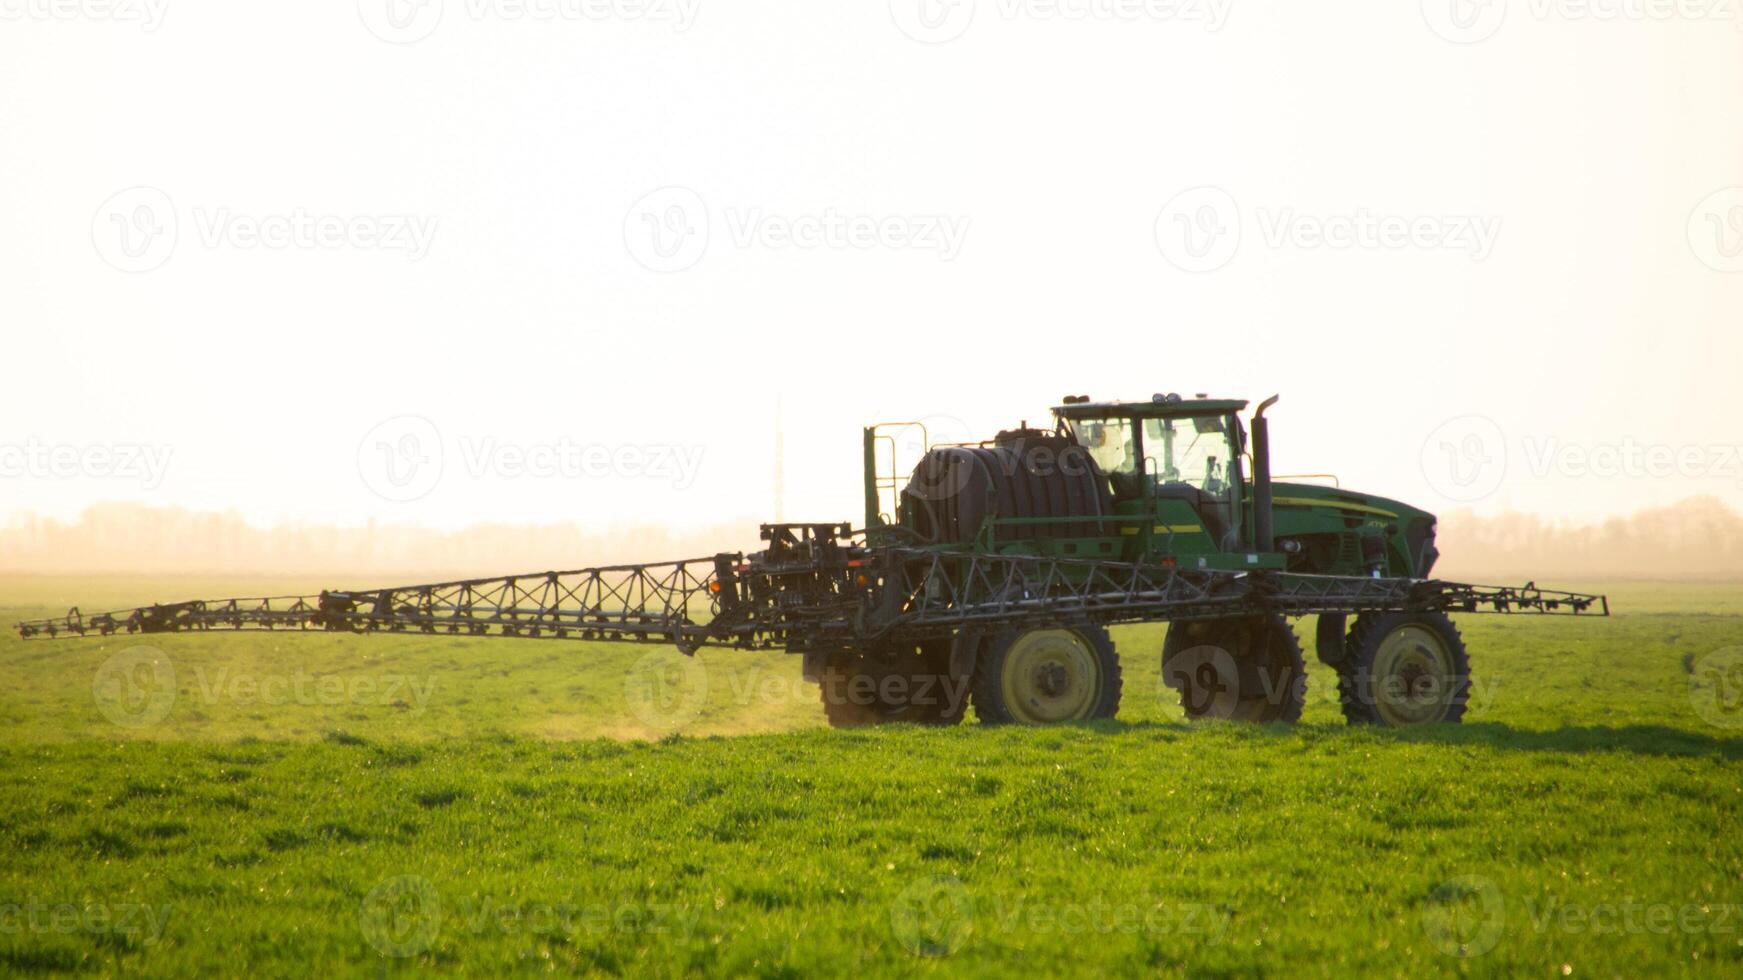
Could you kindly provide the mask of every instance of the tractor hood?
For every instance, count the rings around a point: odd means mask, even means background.
[[[1435,515],[1389,498],[1321,485],[1278,481],[1272,483],[1272,505],[1278,546],[1290,554],[1290,568],[1327,574],[1371,574],[1377,565],[1384,573],[1419,578],[1428,578],[1439,552],[1434,547]]]

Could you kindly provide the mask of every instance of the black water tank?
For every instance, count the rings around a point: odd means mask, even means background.
[[[935,543],[958,543],[972,541],[985,518],[1093,518],[1114,513],[1107,479],[1087,451],[1066,437],[1038,430],[1020,429],[1000,433],[991,446],[942,447],[929,451],[918,464],[902,494],[903,513],[925,540]],[[1061,523],[1004,529],[1000,539],[1109,536],[1118,532],[1114,526],[1089,519]]]

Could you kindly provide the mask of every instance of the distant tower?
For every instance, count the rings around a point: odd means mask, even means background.
[[[784,501],[785,492],[784,483],[784,415],[781,395],[777,394],[775,410],[775,425],[773,462],[774,468],[773,479],[774,521],[779,524],[785,520]]]

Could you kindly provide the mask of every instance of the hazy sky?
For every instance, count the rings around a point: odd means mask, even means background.
[[[1334,472],[1348,485],[1442,510],[1458,506],[1592,517],[1709,493],[1743,509],[1743,427],[1732,394],[1743,360],[1743,27],[1728,4],[1437,0],[1427,3],[901,0],[855,4],[455,0],[248,4],[210,0],[0,0],[0,369],[0,518],[27,510],[67,517],[109,498],[240,512],[253,520],[712,524],[737,515],[772,516],[777,393],[785,410],[785,517],[858,520],[860,425],[923,416],[956,439],[1038,419],[1065,393],[1144,399],[1155,391],[1284,398],[1272,414],[1279,472]]]

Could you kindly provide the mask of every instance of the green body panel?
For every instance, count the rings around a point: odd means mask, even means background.
[[[1111,517],[1008,518],[989,515],[971,541],[920,546],[946,552],[1115,560],[1215,570],[1279,569],[1322,574],[1427,578],[1434,561],[1434,515],[1394,500],[1321,485],[1277,482],[1271,484],[1273,549],[1262,553],[1254,547],[1256,489],[1239,456],[1230,461],[1230,481],[1216,522],[1224,525],[1219,541],[1208,520],[1184,499],[1154,494],[1161,477],[1145,484],[1141,498],[1116,500]],[[1076,403],[1054,409],[1060,420],[1185,418],[1213,413],[1228,420],[1238,447],[1246,448],[1246,437],[1238,415],[1246,401],[1198,399],[1172,402]],[[864,430],[866,533],[876,543],[915,545],[914,535],[897,533],[881,515],[874,427]],[[1061,537],[1047,531],[1065,525],[1099,524],[1102,533],[1087,537]],[[912,528],[911,516],[896,513],[894,523]],[[886,474],[881,489],[889,491],[894,481]]]
[[[1432,567],[1434,515],[1392,499],[1318,485],[1277,482],[1273,484],[1273,517],[1276,540],[1299,542],[1303,551],[1291,557],[1289,568],[1321,574],[1371,575],[1371,564],[1362,560],[1362,538],[1377,537],[1384,559],[1383,575],[1403,577],[1427,577]]]

